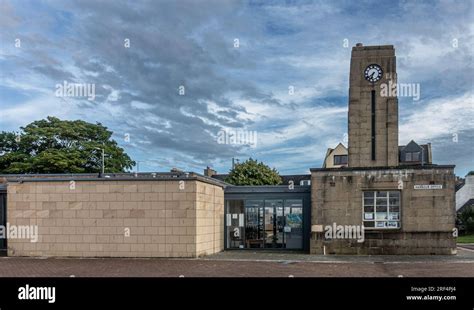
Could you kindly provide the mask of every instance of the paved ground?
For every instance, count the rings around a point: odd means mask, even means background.
[[[280,253],[228,251],[204,258],[196,259],[147,259],[113,258],[91,259],[28,258],[8,257],[0,258],[0,277],[116,277],[176,277],[180,276],[191,277],[214,277],[218,276],[233,277],[377,277],[383,276],[388,277],[474,277],[474,250],[458,248],[458,255],[454,256],[325,256],[294,253]]]

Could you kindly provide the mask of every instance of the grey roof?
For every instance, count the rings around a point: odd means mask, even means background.
[[[277,185],[275,186],[228,186],[224,189],[226,194],[233,193],[306,193],[311,191],[311,186],[300,186],[298,185],[291,189],[287,186],[283,185]]]
[[[67,181],[73,180],[76,181],[128,181],[132,180],[149,181],[155,181],[160,180],[164,181],[175,180],[198,180],[207,183],[223,187],[230,185],[222,181],[207,177],[197,173],[191,172],[148,172],[146,173],[107,173],[102,176],[99,174],[82,174],[78,173],[70,174],[4,174],[0,175],[0,178],[5,178],[7,182],[44,182]]]
[[[455,190],[456,192],[462,188],[465,184],[465,180],[463,178],[463,180],[455,184]]]
[[[342,171],[368,171],[373,170],[371,171],[378,170],[402,170],[407,169],[405,170],[414,169],[454,169],[456,165],[445,165],[427,164],[423,165],[419,164],[418,165],[408,166],[400,165],[402,166],[392,166],[370,167],[352,167],[330,168],[310,168],[310,172],[327,171],[335,171],[333,172]]]
[[[460,213],[458,212],[463,212],[464,210],[465,209],[469,207],[474,207],[474,199],[469,199],[468,201],[459,208],[457,212]]]
[[[295,185],[299,185],[301,180],[311,180],[311,175],[309,174],[306,174],[302,175],[281,175],[282,183],[279,185],[289,185],[289,181],[291,180],[293,181]],[[222,181],[224,181],[226,177],[227,178],[229,174],[216,174],[211,177]]]

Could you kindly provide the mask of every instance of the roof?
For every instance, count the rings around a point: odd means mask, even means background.
[[[465,184],[465,180],[464,179],[461,181],[456,183],[455,186],[455,190],[456,192],[462,188]]]
[[[405,165],[397,166],[384,166],[376,167],[378,166],[370,167],[352,167],[330,168],[310,168],[310,172],[328,171],[328,172],[332,171],[336,172],[351,171],[359,171],[382,170],[406,170],[415,169],[419,170],[426,169],[454,169],[456,165],[445,165],[427,164],[423,165],[420,164],[416,165],[404,166]]]
[[[93,174],[89,173],[53,174],[6,174],[0,175],[0,178],[5,178],[7,182],[48,182],[71,181],[71,180],[78,181],[128,181],[132,180],[149,181],[156,181],[160,180],[162,181],[185,180],[198,180],[207,183],[223,187],[230,185],[220,180],[211,178],[192,172],[148,172],[146,173],[107,173],[102,176],[97,173]]]
[[[291,190],[288,186],[282,185],[277,185],[275,186],[228,186],[224,189],[226,194],[233,193],[309,193],[311,190],[311,186],[302,186],[296,185]]]
[[[463,212],[465,208],[472,207],[474,206],[474,199],[472,198],[471,198],[458,209],[457,212]]]
[[[420,149],[413,150],[407,145],[402,145],[397,148],[399,148],[399,152],[404,151],[411,151],[409,152],[415,151],[415,152],[419,150]],[[427,144],[421,144],[417,146],[419,146],[425,150],[423,151],[427,153],[429,149],[429,145]]]
[[[309,174],[304,174],[300,175],[280,175],[282,182],[280,185],[289,185],[289,181],[291,180],[293,181],[295,185],[299,185],[301,180],[311,180],[311,175]],[[228,174],[217,174],[212,176],[212,178],[222,181],[226,181],[224,180],[230,175]]]

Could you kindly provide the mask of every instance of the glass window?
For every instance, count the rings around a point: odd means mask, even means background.
[[[400,191],[365,191],[363,194],[363,217],[364,227],[368,228],[383,229],[392,229],[400,227]]]
[[[290,249],[303,249],[303,207],[302,200],[298,200],[285,200],[284,207],[285,223],[284,230],[285,248]]]
[[[412,161],[420,161],[420,152],[415,152],[413,153],[412,154]]]
[[[348,159],[348,155],[334,155],[334,165],[340,165],[347,164]]]
[[[226,248],[246,248],[255,249],[260,248],[303,249],[303,200],[299,199],[268,199],[266,200],[226,200],[225,228]]]
[[[420,152],[408,152],[406,153],[405,154],[405,161],[409,162],[413,162],[420,161]]]
[[[245,235],[244,234],[244,204],[242,200],[228,200],[226,207],[226,232],[227,248],[243,248],[244,246]]]

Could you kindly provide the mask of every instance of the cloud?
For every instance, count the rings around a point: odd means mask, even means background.
[[[472,91],[461,96],[444,98],[416,103],[416,107],[410,111],[413,112],[401,120],[399,131],[400,141],[401,144],[406,144],[412,139],[422,142],[426,142],[443,137],[451,141],[453,134],[474,130],[474,99]]]
[[[471,132],[467,117],[472,117],[472,63],[473,25],[469,15],[473,5],[469,1],[453,4],[442,1],[431,3],[390,2],[372,3],[293,1],[289,4],[274,2],[209,1],[142,1],[138,2],[88,1],[13,2],[1,1],[0,8],[3,17],[0,23],[0,61],[2,93],[2,130],[14,130],[30,121],[50,115],[71,119],[79,118],[104,124],[115,132],[115,137],[133,158],[142,161],[141,169],[166,170],[173,166],[199,171],[208,164],[225,173],[233,157],[257,157],[285,173],[307,172],[307,168],[320,166],[327,147],[335,147],[347,130],[347,104],[350,49],[355,43],[396,45],[399,82],[421,83],[422,99],[415,104],[406,98],[400,98],[400,142],[407,137],[422,141],[443,141],[452,131]],[[64,81],[95,84],[96,96],[93,102],[76,98],[65,98],[67,103],[54,96],[54,86]],[[216,134],[223,129],[256,130],[260,141],[256,148],[216,143]],[[445,158],[448,149],[437,148],[440,158]],[[469,139],[458,142],[460,147],[473,144]],[[21,38],[21,49],[14,46],[15,38]],[[125,133],[130,134],[130,143],[122,140]],[[234,46],[236,38],[240,46]]]

